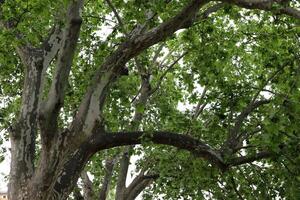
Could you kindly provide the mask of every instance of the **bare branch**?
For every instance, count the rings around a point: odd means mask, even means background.
[[[170,57],[172,55],[175,50],[174,49],[170,49],[172,50],[169,50],[168,54],[164,57],[160,63],[159,62],[158,68],[162,69],[163,67],[164,69],[164,65],[165,63],[169,56]]]
[[[247,146],[242,146],[235,149],[235,151],[240,151],[238,150],[245,149],[255,148],[258,146],[256,145],[245,145]]]
[[[140,124],[143,117],[144,109],[142,110],[137,109],[141,106],[145,107],[150,96],[151,87],[150,82],[150,75],[145,75],[143,71],[144,71],[143,66],[139,66],[140,64],[136,58],[136,64],[137,64],[141,74],[142,83],[141,84],[141,88],[139,91],[140,95],[138,99],[134,102],[135,104],[135,112],[129,128],[131,130],[138,130]],[[124,148],[122,159],[120,163],[120,170],[117,185],[116,191],[116,195],[117,199],[121,199],[121,196],[124,196],[126,192],[126,179],[130,162],[130,152],[133,150],[133,146],[129,146]]]
[[[152,60],[153,63],[156,63],[159,56],[162,50],[165,45],[166,44],[162,43],[155,52]]]
[[[84,197],[81,195],[80,190],[78,187],[79,186],[75,186],[73,193],[74,197],[75,200],[84,200]]]
[[[280,72],[285,68],[283,67],[280,68],[273,73],[262,85],[253,97],[251,103],[255,102],[257,99],[259,95],[269,83],[271,81],[276,77],[279,73]]]
[[[145,179],[141,181],[140,184],[139,184],[131,190],[132,191],[128,194],[127,199],[128,200],[135,200],[138,195],[147,187],[155,180],[153,179]]]
[[[232,134],[237,135],[239,132],[243,122],[249,114],[257,108],[263,105],[270,103],[270,100],[258,100],[260,101],[255,101],[255,102],[248,105],[240,114],[236,119],[235,125],[234,126],[232,130]]]
[[[227,140],[223,146],[223,149],[229,148],[233,150],[233,149],[237,149],[243,144],[241,144],[244,138],[245,139],[240,132],[240,130],[244,121],[250,113],[254,111],[257,108],[262,105],[270,103],[270,100],[261,100],[257,101],[257,99],[261,91],[265,88],[267,84],[275,78],[279,73],[279,72],[283,70],[283,66],[277,70],[266,80],[255,94],[250,102],[245,108],[237,117],[234,125],[229,131],[229,135]],[[237,135],[241,134],[240,135],[240,136]]]

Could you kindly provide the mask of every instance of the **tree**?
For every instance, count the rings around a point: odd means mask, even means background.
[[[201,0],[173,1],[91,1],[75,0],[9,1],[1,0],[1,97],[3,104],[1,111],[1,127],[9,132],[11,144],[11,167],[9,179],[9,200],[44,199],[90,198],[105,199],[110,191],[119,199],[133,199],[143,191],[145,200],[164,193],[166,199],[189,198],[243,199],[284,197],[288,199],[298,199],[300,186],[299,127],[300,108],[299,103],[299,22],[300,14],[298,1],[248,0],[234,0],[212,1]],[[140,172],[126,188],[126,178],[131,155],[141,154],[142,158],[136,163]],[[178,111],[178,102],[184,102],[195,105],[192,110]],[[77,187],[77,181],[80,176],[84,186]],[[87,171],[95,174],[93,182],[89,178]],[[79,192],[83,188],[84,198]],[[102,31],[111,29],[107,34]]]

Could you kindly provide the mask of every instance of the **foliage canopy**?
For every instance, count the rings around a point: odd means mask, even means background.
[[[66,132],[74,132],[77,136],[66,138],[71,141],[69,150],[62,150],[60,163],[66,159],[88,139],[93,138],[91,134],[96,129],[111,135],[117,134],[140,135],[138,140],[121,142],[110,146],[109,141],[88,155],[82,166],[87,163],[77,188],[69,182],[67,196],[73,190],[72,198],[76,198],[82,188],[85,198],[98,198],[108,177],[108,198],[114,198],[121,191],[127,191],[123,181],[127,174],[130,157],[139,155],[135,162],[137,176],[132,182],[139,179],[140,191],[136,195],[143,191],[143,199],[154,199],[162,196],[166,199],[298,199],[300,195],[300,88],[300,43],[299,2],[295,0],[287,1],[246,1],[242,0],[206,1],[188,0],[176,1],[156,0],[152,1],[130,0],[85,1],[78,15],[82,21],[76,30],[76,9],[83,1],[18,0],[13,1],[1,1],[0,64],[0,98],[1,103],[0,120],[2,139],[9,140],[9,133],[22,126],[21,119],[27,109],[26,92],[33,98],[39,96],[31,123],[36,123],[35,130],[34,166],[38,168],[43,156],[43,152],[52,147],[47,139],[56,138]],[[61,37],[61,32],[65,34],[62,38],[63,43],[41,74],[44,83],[36,90],[28,84],[35,78],[30,77],[33,54],[47,51],[56,45],[50,40],[52,36]],[[175,25],[171,25],[157,34],[154,30],[182,12],[187,5],[197,5],[202,4],[194,17],[185,12]],[[94,91],[88,98],[99,97],[97,104],[93,123],[101,125],[90,125],[90,121],[94,114],[87,114],[80,118],[87,96]],[[156,133],[161,132],[178,133],[180,141],[166,141]],[[204,153],[193,144],[190,150],[189,138],[205,143]],[[86,175],[86,171],[93,175],[93,182]],[[117,146],[139,144],[143,145],[111,148]],[[51,189],[48,196],[39,199],[51,199]],[[89,184],[93,185],[89,191],[84,187]],[[43,63],[48,62],[44,54]]]

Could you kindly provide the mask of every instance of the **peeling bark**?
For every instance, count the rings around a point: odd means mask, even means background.
[[[36,117],[39,100],[39,94],[41,82],[42,66],[41,51],[27,47],[19,49],[19,54],[25,67],[25,76],[24,87],[22,97],[22,106],[19,118],[17,122],[14,126],[10,136],[11,142],[11,167],[10,171],[9,194],[11,200],[18,199],[27,195],[28,186],[27,183],[32,176],[34,172],[35,146],[35,142],[37,131],[37,121]]]

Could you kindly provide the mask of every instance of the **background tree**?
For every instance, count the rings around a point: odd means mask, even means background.
[[[180,1],[106,1],[60,0],[55,2],[46,0],[10,1],[1,0],[0,5],[1,31],[0,35],[1,55],[1,128],[6,131],[5,138],[11,141],[11,167],[9,179],[9,199],[109,199],[134,199],[143,191],[144,199],[153,199],[161,195],[166,199],[208,199],[270,199],[277,198],[298,199],[300,186],[299,127],[300,108],[299,103],[299,24],[300,14],[298,1],[243,0],[206,1],[202,0]],[[129,185],[125,185],[132,155],[140,155],[137,165],[137,174]],[[190,105],[183,111],[179,109],[178,104]]]

